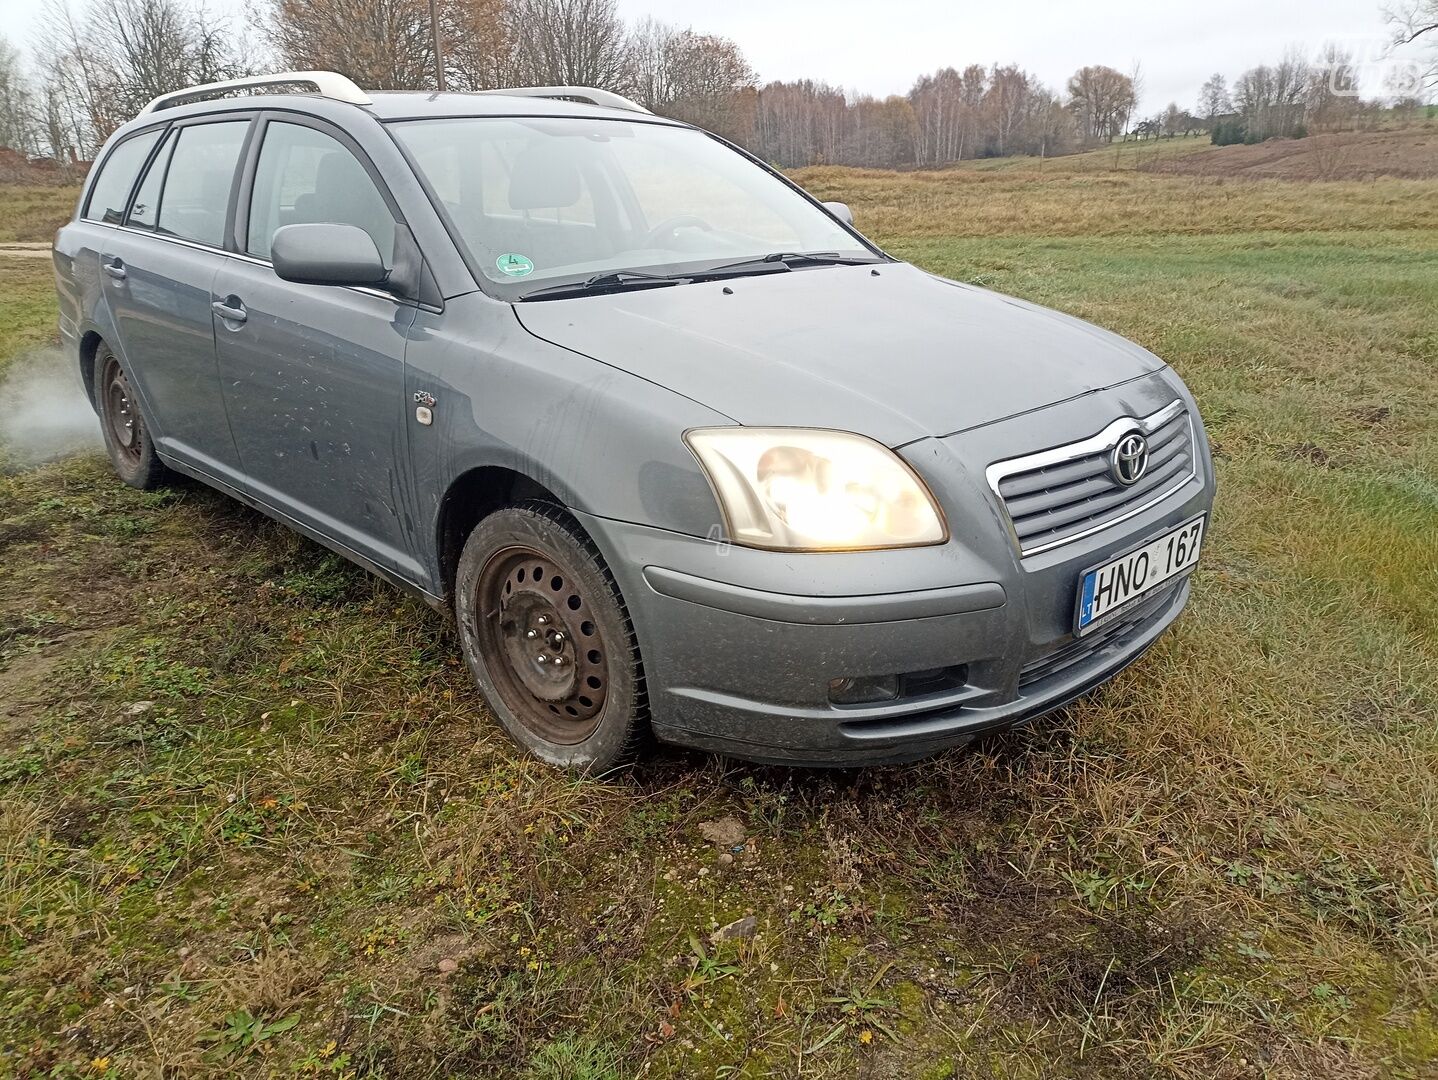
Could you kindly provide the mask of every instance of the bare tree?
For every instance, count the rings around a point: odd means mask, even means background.
[[[916,160],[923,164],[937,164],[974,156],[978,152],[977,135],[981,121],[980,109],[987,87],[987,73],[981,65],[970,65],[961,72],[949,67],[919,78],[909,93],[908,98],[915,112],[917,128],[915,143]]]
[[[1185,131],[1188,127],[1188,116],[1179,107],[1176,102],[1170,102],[1161,115],[1160,126],[1163,134],[1171,138]]]
[[[1136,97],[1133,79],[1110,67],[1096,65],[1081,68],[1067,81],[1068,105],[1075,118],[1082,136],[1088,142],[1109,141],[1122,132],[1127,118],[1134,106]]]
[[[1385,18],[1392,32],[1392,45],[1395,50],[1421,43],[1427,46],[1427,56],[1426,65],[1416,73],[1418,81],[1426,85],[1438,85],[1438,0],[1406,0],[1384,11]],[[1418,87],[1407,87],[1409,94]]]
[[[277,0],[265,29],[266,38],[285,68],[305,70],[319,68],[338,71],[368,89],[420,89],[434,86],[434,58],[428,6],[425,0]]]
[[[746,141],[753,136],[755,77],[737,44],[727,38],[678,29],[650,18],[638,24],[629,39],[630,81],[632,94],[651,110],[699,125],[736,141]]]
[[[993,153],[1001,156],[1014,152],[1017,135],[1028,113],[1034,85],[1032,77],[1015,65],[996,66],[991,71],[983,104]]]
[[[37,153],[39,141],[32,105],[33,91],[22,67],[19,52],[4,38],[0,36],[0,147],[8,148],[27,156]]]
[[[1355,123],[1359,105],[1357,76],[1352,61],[1352,55],[1331,44],[1326,49],[1319,64],[1310,72],[1305,101],[1305,125],[1312,130],[1332,132],[1352,127]]]
[[[1407,2],[1385,9],[1385,19],[1394,30],[1394,43],[1398,45],[1410,44],[1427,34],[1438,36],[1438,0],[1407,0]]]
[[[1143,94],[1144,86],[1144,78],[1141,60],[1134,59],[1128,78],[1132,86],[1132,101],[1122,120],[1121,131],[1126,131],[1133,113],[1138,107]]]
[[[1261,140],[1277,136],[1287,137],[1300,133],[1305,117],[1308,96],[1312,83],[1313,74],[1310,66],[1297,50],[1290,50],[1280,63],[1273,66],[1261,65],[1244,72],[1234,84],[1234,106],[1243,116],[1250,139]]]
[[[435,45],[428,0],[272,0],[263,34],[283,67],[298,69],[320,68],[339,71],[366,89],[437,89]],[[438,0],[435,6],[448,90],[493,89],[510,81],[512,61],[506,0]]]
[[[440,0],[439,9],[442,37],[444,41],[446,78],[449,89],[474,90],[497,88],[511,83],[512,51],[509,23],[505,16],[506,0]]]
[[[1198,106],[1199,115],[1211,122],[1216,118],[1227,114],[1233,111],[1233,105],[1230,98],[1225,77],[1220,73],[1214,73],[1203,85],[1200,91]]]
[[[509,39],[512,43],[513,80],[524,85],[578,85],[598,87],[621,92],[630,89],[629,39],[622,21],[617,17],[615,0],[510,0],[506,12]]]
[[[64,149],[88,157],[120,122],[129,119],[154,96],[196,84],[236,77],[252,70],[245,37],[210,15],[203,6],[191,7],[178,0],[93,0],[78,19],[64,4],[54,4],[44,15],[36,41],[37,67],[48,75],[41,97],[47,136],[57,157]]]

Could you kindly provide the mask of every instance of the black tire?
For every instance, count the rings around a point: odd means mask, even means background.
[[[143,490],[151,490],[163,485],[169,479],[169,471],[157,455],[150,434],[141,414],[126,372],[108,345],[101,343],[95,355],[93,392],[107,452],[117,475],[128,485]]]
[[[477,524],[464,546],[456,574],[455,613],[465,660],[492,712],[515,742],[550,764],[585,773],[601,773],[635,758],[650,736],[643,668],[636,638],[618,587],[592,542],[562,509],[543,502],[529,502],[497,510]]]

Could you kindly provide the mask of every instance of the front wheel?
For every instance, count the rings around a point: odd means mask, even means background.
[[[498,510],[477,524],[464,548],[457,571],[455,610],[465,661],[493,712],[512,739],[548,763],[584,772],[602,772],[635,756],[649,733],[643,673],[637,642],[618,589],[592,542],[560,509],[544,503],[528,503]]]
[[[152,439],[140,412],[128,374],[110,348],[102,343],[96,355],[94,394],[106,448],[115,471],[126,484],[144,490],[154,489],[165,482],[169,471],[156,454]]]

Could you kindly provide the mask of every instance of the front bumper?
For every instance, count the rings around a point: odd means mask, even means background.
[[[1077,640],[1071,632],[1078,575],[1088,567],[1212,508],[1213,476],[1206,452],[1190,484],[1122,524],[1038,555],[1021,558],[993,495],[963,462],[992,456],[1004,433],[989,429],[970,435],[922,441],[903,450],[935,490],[949,517],[954,537],[945,545],[896,551],[810,554],[757,551],[583,514],[578,515],[606,558],[628,605],[644,659],[653,728],[662,740],[764,762],[853,766],[906,761],[962,744],[981,733],[1018,725],[1084,695],[1139,658],[1180,614],[1191,592],[1188,578],[1161,586],[1113,624]],[[862,706],[836,705],[828,700],[831,679],[942,671],[950,677],[894,700]],[[1050,431],[1093,425],[1091,401],[1065,417],[1063,407],[1050,411]],[[1130,389],[1129,396],[1173,397],[1171,388]],[[1128,408],[1138,415],[1152,400],[1136,400]]]

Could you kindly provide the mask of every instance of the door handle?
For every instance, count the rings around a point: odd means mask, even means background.
[[[222,301],[212,302],[212,310],[220,317],[228,322],[243,323],[247,318],[247,312],[243,304],[238,297],[231,296]]]
[[[118,280],[123,280],[126,276],[126,272],[122,260],[117,257],[109,262],[102,262],[103,269],[111,278]]]

